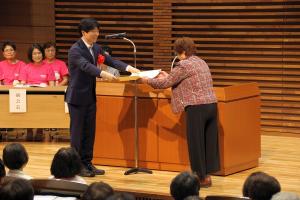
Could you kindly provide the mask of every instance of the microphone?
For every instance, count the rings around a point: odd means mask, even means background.
[[[171,66],[171,70],[172,70],[175,62],[178,57],[176,56],[175,56],[172,62]]]
[[[122,32],[124,33],[120,33],[108,35],[105,36],[105,39],[117,39],[126,37],[126,32]]]

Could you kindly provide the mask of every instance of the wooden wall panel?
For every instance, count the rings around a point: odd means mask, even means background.
[[[123,60],[132,64],[132,50],[129,44],[121,40],[105,40],[103,35],[127,31],[129,37],[137,43],[138,57],[138,66],[146,66],[164,69],[168,71],[173,57],[173,43],[176,38],[183,36],[192,37],[196,42],[199,56],[206,60],[210,67],[212,72],[215,86],[224,86],[247,82],[259,82],[262,98],[261,120],[263,132],[284,132],[300,134],[300,98],[299,94],[300,80],[300,1],[292,0],[165,0],[148,0],[144,1],[132,0],[101,1],[91,0],[55,0],[56,39],[62,52],[62,58],[66,59],[68,47],[78,39],[77,26],[80,19],[84,17],[96,17],[101,23],[101,36],[99,40],[100,44],[108,44],[113,47],[115,55]]]
[[[27,62],[27,50],[32,43],[44,43],[48,41],[55,41],[55,35],[54,0],[21,0],[23,1],[15,0],[2,0],[0,8],[0,36],[1,48],[2,46],[2,41],[6,40],[10,40],[15,42],[17,47],[18,58]],[[1,52],[0,61],[3,58]]]
[[[99,39],[99,43],[102,45],[108,45],[113,48],[113,55],[132,65],[133,65],[133,46],[128,42],[121,39],[116,39],[104,40],[105,35],[123,32],[127,33],[127,37],[135,42],[137,50],[137,66],[153,67],[153,4],[152,0],[137,1],[135,0],[127,1],[121,0],[107,1],[109,0],[99,1],[88,0],[86,1],[74,1],[56,0],[55,6],[56,26],[56,41],[58,46],[61,50],[61,59],[67,59],[67,52],[71,45],[80,37],[77,29],[80,19],[87,17],[92,17],[98,19],[101,25],[101,31]]]

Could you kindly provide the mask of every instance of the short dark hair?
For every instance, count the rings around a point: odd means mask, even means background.
[[[1,179],[1,178],[5,177],[6,173],[4,164],[1,158],[0,161],[0,181]]]
[[[19,199],[26,200],[33,200],[34,198],[34,191],[32,186],[28,180],[22,179],[15,179],[4,183],[5,184],[1,187],[0,194],[0,199],[3,200],[21,200]]]
[[[27,56],[30,61],[30,62],[34,62],[32,58],[32,54],[34,49],[38,49],[42,54],[43,59],[42,57],[43,60],[45,57],[44,51],[41,45],[37,43],[36,43],[32,45],[28,50]]]
[[[81,36],[82,36],[82,31],[87,32],[88,32],[96,28],[98,28],[99,30],[100,25],[96,19],[94,18],[85,18],[81,20],[78,27],[78,30]]]
[[[280,184],[276,178],[267,174],[268,173],[260,172],[255,172],[251,174],[250,174],[245,181],[243,187],[243,196],[248,197],[253,200],[270,200],[273,194],[274,194],[281,191],[281,187]]]
[[[56,178],[71,178],[80,173],[81,169],[81,162],[80,157],[76,150],[70,147],[66,148],[62,147],[58,151],[54,156],[51,166],[51,174]]]
[[[110,196],[114,194],[114,190],[113,189],[109,184],[102,182],[95,182],[91,184],[84,193],[81,199],[82,200],[104,200],[108,198]]]
[[[174,46],[174,48],[175,52],[180,54],[184,52],[185,50],[185,55],[187,56],[191,56],[195,54],[196,54],[196,47],[194,42],[191,38],[187,37],[181,37],[183,38],[179,38],[175,41]]]
[[[53,42],[49,41],[49,42],[44,43],[43,48],[44,50],[48,48],[53,47],[56,49],[56,44]]]
[[[101,49],[105,52],[107,52],[111,57],[112,55],[112,48],[110,46],[106,45],[105,45],[101,47],[103,48]]]
[[[126,193],[119,193],[115,194],[107,198],[107,200],[135,200],[135,198],[132,194]]]
[[[176,176],[172,181],[170,187],[170,192],[172,196],[175,200],[181,200],[189,196],[195,195],[199,196],[200,184],[197,175],[194,174],[189,172],[182,172]]]
[[[14,50],[15,52],[16,50],[16,44],[14,42],[10,41],[4,41],[2,46],[2,50],[3,52],[6,46],[11,46]]]
[[[28,159],[28,154],[25,148],[22,144],[18,143],[12,143],[7,145],[6,145],[4,149],[3,150],[3,161],[6,167],[13,170],[16,169],[21,169],[24,165],[28,163],[29,157]]]

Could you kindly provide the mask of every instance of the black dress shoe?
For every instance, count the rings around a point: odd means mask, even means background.
[[[101,169],[97,169],[93,164],[89,164],[87,167],[87,169],[88,169],[94,173],[96,175],[104,175],[105,173],[105,171]]]
[[[87,169],[89,168],[83,167],[81,170],[80,174],[79,175],[79,176],[86,177],[95,177],[95,173],[91,170]]]

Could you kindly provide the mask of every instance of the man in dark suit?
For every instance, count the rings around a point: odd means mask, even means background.
[[[89,18],[85,18],[80,21],[79,27],[79,31],[82,36],[70,49],[68,53],[68,63],[70,78],[69,85],[66,94],[66,101],[68,104],[70,118],[71,146],[77,150],[80,155],[83,166],[81,173],[82,176],[92,177],[96,175],[103,175],[105,171],[97,168],[91,163],[93,156],[93,149],[95,136],[96,100],[96,94],[95,90],[96,86],[96,77],[102,77],[103,79],[112,80],[117,78],[113,75],[98,68],[97,67],[97,60],[98,56],[102,57],[103,63],[121,71],[138,72],[139,70],[121,61],[115,60],[110,56],[104,53],[100,46],[96,44],[97,39],[99,35],[99,24],[95,19]]]

